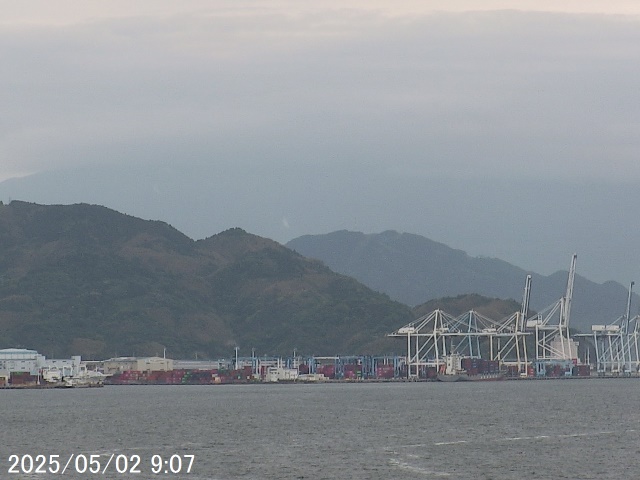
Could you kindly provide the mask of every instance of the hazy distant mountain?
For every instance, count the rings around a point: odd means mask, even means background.
[[[387,293],[391,298],[409,305],[416,305],[443,297],[452,297],[462,294],[475,294],[506,299],[514,299],[521,303],[526,275],[532,273],[531,307],[539,311],[553,303],[565,294],[568,272],[557,272],[549,276],[538,275],[494,258],[471,257],[461,250],[456,250],[418,235],[388,231],[378,234],[368,234],[346,231],[338,231],[324,235],[308,235],[297,238],[287,243],[288,247],[308,257],[321,260],[332,270],[355,278],[377,291]],[[583,331],[590,330],[590,324],[610,323],[626,310],[627,289],[618,283],[608,282],[599,285],[576,274],[572,310],[571,325]],[[634,295],[632,314],[638,311],[638,298]],[[567,256],[567,268],[571,261]],[[579,257],[577,267],[579,273]]]
[[[384,335],[412,320],[411,309],[367,288],[351,278],[334,273],[319,262],[304,257],[271,240],[235,228],[195,242],[164,222],[140,220],[97,205],[46,206],[15,201],[0,207],[0,348],[20,346],[37,349],[48,356],[76,354],[96,358],[115,355],[160,355],[166,347],[169,357],[230,356],[237,345],[246,356],[254,347],[257,354],[286,354],[295,350],[310,354],[369,353],[387,352],[398,345]]]
[[[175,152],[155,151],[153,156],[167,154],[166,161],[156,164],[138,159],[110,165],[107,157],[101,162],[48,171],[0,182],[0,201],[21,200],[42,204],[98,204],[139,218],[165,221],[192,239],[201,239],[236,226],[261,236],[283,243],[310,232],[327,232],[350,226],[371,232],[392,228],[428,236],[436,224],[439,240],[477,255],[487,254],[544,274],[568,267],[570,254],[576,250],[579,255],[578,272],[588,278],[599,281],[615,280],[625,285],[637,276],[640,256],[635,240],[640,234],[640,225],[635,221],[634,209],[620,206],[640,204],[640,190],[631,182],[625,185],[603,182],[569,182],[553,178],[517,181],[492,179],[492,188],[488,189],[485,180],[461,176],[449,178],[436,176],[399,177],[344,163],[344,169],[333,170],[330,176],[321,169],[289,166],[276,169],[269,163],[237,161],[175,162]],[[563,206],[580,205],[568,214]],[[357,176],[359,187],[355,190],[353,174]],[[203,160],[210,157],[210,153],[203,153]]]

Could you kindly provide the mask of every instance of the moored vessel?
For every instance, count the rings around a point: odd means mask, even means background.
[[[452,354],[445,357],[445,364],[441,366],[441,370],[436,377],[438,381],[445,382],[479,381],[495,381],[504,379],[504,373],[499,371],[489,372],[484,372],[470,371],[463,366],[463,360],[460,355]]]
[[[504,374],[500,372],[500,373],[475,374],[473,375],[468,373],[464,371],[460,371],[460,372],[448,374],[446,373],[437,375],[437,380],[443,382],[452,382],[475,381],[498,381],[504,379]]]

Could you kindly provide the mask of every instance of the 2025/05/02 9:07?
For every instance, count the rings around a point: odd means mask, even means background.
[[[195,455],[189,454],[174,454],[167,456],[156,454],[145,460],[138,455],[113,454],[70,454],[65,460],[61,460],[60,455],[56,454],[45,455],[41,454],[34,455],[28,454],[19,455],[15,454],[9,456],[7,474],[40,474],[47,473],[63,475],[68,472],[74,472],[80,474],[103,474],[110,472],[133,474],[143,473],[162,474],[190,474],[195,460]]]

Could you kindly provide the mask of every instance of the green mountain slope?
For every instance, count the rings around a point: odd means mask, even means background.
[[[467,294],[454,297],[446,297],[429,301],[413,308],[416,317],[420,317],[428,314],[437,309],[442,310],[451,315],[458,316],[473,310],[480,314],[497,321],[510,317],[515,312],[521,310],[521,304],[513,300],[505,300],[485,297],[475,294]]]
[[[272,241],[235,229],[195,242],[163,222],[143,220],[93,205],[46,206],[14,201],[0,208],[0,348],[19,346],[37,349],[49,356],[80,354],[90,359],[116,355],[142,355],[167,354],[176,358],[229,356],[236,345],[247,355],[253,348],[259,354],[285,354],[294,350],[317,355],[390,351],[397,345],[383,335],[412,319],[409,308],[371,290],[351,278],[334,273],[319,262],[308,259]]]

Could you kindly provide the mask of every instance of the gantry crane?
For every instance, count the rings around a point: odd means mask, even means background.
[[[565,295],[556,302],[526,321],[526,328],[533,330],[535,334],[536,350],[536,360],[569,360],[577,358],[576,343],[569,337],[569,325],[575,276],[577,255],[573,254],[570,267]],[[554,318],[558,314],[557,324]]]

